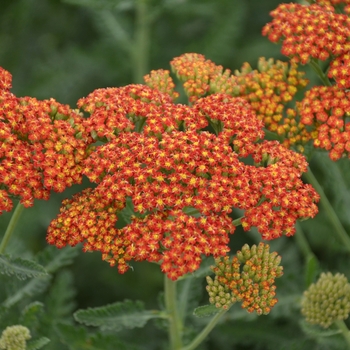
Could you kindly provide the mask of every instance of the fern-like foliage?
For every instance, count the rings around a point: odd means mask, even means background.
[[[74,258],[78,253],[78,247],[72,248],[69,247],[64,249],[58,250],[56,247],[49,246],[42,251],[36,257],[38,264],[40,264],[47,273],[44,275],[39,276],[34,278],[25,284],[18,287],[14,293],[8,296],[2,304],[4,306],[9,307],[13,305],[19,301],[25,298],[36,296],[44,292],[48,287],[52,278],[51,274],[54,273],[61,268],[68,265],[72,263]]]
[[[138,327],[143,327],[149,319],[164,317],[159,311],[147,310],[144,309],[144,304],[140,301],[134,301],[126,300],[123,302],[119,302],[101,307],[93,308],[89,308],[85,310],[78,310],[74,315],[75,320],[89,326],[96,326],[104,331],[108,330],[119,331],[122,329],[127,328],[131,329]]]
[[[26,306],[22,311],[22,312],[19,323],[24,326],[28,327],[32,331],[33,329],[38,327],[40,318],[41,318],[44,312],[44,304],[40,302],[36,301],[35,301]]]
[[[59,250],[53,246],[47,246],[44,250],[37,255],[37,259],[39,263],[40,263],[44,266],[46,271],[50,273],[54,273],[61,268],[66,266],[72,264],[74,258],[78,255],[79,251],[79,246],[73,247],[67,247]]]
[[[40,294],[46,290],[50,283],[51,277],[52,276],[43,276],[31,280],[23,286],[17,290],[14,294],[11,295],[1,304],[6,307],[10,307],[20,301],[28,297],[32,297],[37,295]]]
[[[70,350],[112,350],[136,350],[136,348],[129,344],[125,344],[114,335],[97,333],[98,334],[93,334],[89,333],[85,328],[71,325],[67,324],[59,324],[55,327],[60,337]]]
[[[5,274],[10,276],[13,275],[22,280],[35,277],[43,276],[47,275],[47,273],[44,268],[44,267],[35,262],[35,261],[24,259],[17,257],[13,257],[7,254],[0,254],[0,273]]]
[[[74,278],[72,272],[68,270],[62,270],[56,275],[54,282],[50,288],[47,296],[45,299],[46,311],[46,315],[53,321],[61,320],[66,318],[71,315],[75,306],[74,298],[76,294],[74,287]]]
[[[215,307],[215,305],[211,304],[210,304],[202,306],[196,308],[193,313],[195,316],[200,318],[205,317],[211,316],[219,312],[221,310]]]
[[[41,337],[41,338],[33,340],[33,341],[28,342],[26,349],[29,350],[38,350],[42,348],[50,342],[50,339],[49,339],[45,337]]]

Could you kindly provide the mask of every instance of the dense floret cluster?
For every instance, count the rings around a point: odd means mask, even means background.
[[[12,198],[19,198],[22,204],[26,207],[32,206],[35,198],[40,199],[49,199],[50,191],[61,192],[70,185],[82,182],[81,163],[88,153],[88,146],[92,139],[82,125],[83,118],[78,111],[72,110],[66,105],[61,104],[52,99],[42,101],[28,97],[18,98],[9,91],[11,87],[11,74],[3,69],[0,72],[0,80],[2,89],[0,92],[0,211],[10,211],[13,205]]]
[[[327,329],[331,324],[337,320],[345,320],[350,315],[350,284],[347,279],[343,274],[337,273],[334,275],[329,272],[327,273],[322,273],[317,282],[310,285],[308,289],[304,292],[304,296],[301,305],[302,307],[301,312],[305,317],[307,322],[313,324],[317,324]]]
[[[276,290],[275,279],[283,276],[283,268],[279,265],[281,261],[281,257],[275,252],[269,253],[270,246],[261,242],[258,246],[254,245],[250,248],[247,244],[243,246],[242,250],[237,252],[237,256],[234,256],[231,261],[228,256],[215,259],[215,266],[212,266],[212,270],[215,274],[214,280],[208,275],[207,280],[208,284],[206,288],[210,297],[209,302],[219,308],[228,309],[233,302],[241,302],[243,308],[250,312],[256,312],[258,315],[270,313],[271,309],[277,302],[275,290]]]

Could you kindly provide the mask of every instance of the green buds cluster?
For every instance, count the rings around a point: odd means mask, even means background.
[[[250,248],[247,244],[243,246],[242,250],[237,252],[237,255],[230,260],[228,256],[215,259],[215,265],[211,268],[215,275],[215,280],[207,276],[207,288],[210,303],[215,305],[218,308],[229,308],[232,303],[237,302],[242,302],[242,308],[246,308],[248,312],[255,312],[259,315],[264,314],[268,314],[273,306],[278,302],[275,296],[275,279],[283,275],[283,267],[279,266],[281,259],[276,252],[270,253],[269,250],[270,246],[261,242],[258,246],[254,245]]]
[[[14,325],[6,328],[2,333],[0,340],[0,349],[3,350],[25,350],[26,348],[26,340],[30,339],[31,337],[30,332],[28,328],[21,325]]]
[[[343,274],[338,273],[334,275],[329,272],[327,273],[322,273],[320,277],[316,283],[311,284],[304,294],[301,304],[301,312],[305,317],[307,322],[313,324],[317,324],[327,329],[335,320],[344,320],[349,316],[350,310],[350,284],[347,279]]]

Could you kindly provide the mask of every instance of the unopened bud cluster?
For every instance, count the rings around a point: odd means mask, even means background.
[[[259,315],[264,314],[268,314],[273,306],[278,302],[275,296],[275,279],[283,275],[283,267],[279,266],[281,259],[275,252],[271,253],[269,251],[270,246],[261,242],[258,246],[254,245],[250,248],[247,244],[243,246],[242,250],[237,252],[237,255],[230,260],[228,256],[216,259],[215,264],[212,269],[215,274],[215,280],[207,276],[207,290],[209,294],[209,301],[218,308],[227,308],[233,303],[237,301],[242,303],[242,308],[246,308],[248,312],[255,312]]]
[[[14,325],[6,328],[2,333],[0,340],[0,349],[3,350],[25,350],[26,348],[26,340],[30,339],[31,337],[30,332],[28,328],[21,325]]]
[[[349,316],[350,310],[350,284],[347,279],[343,274],[338,273],[334,275],[329,272],[327,273],[322,273],[319,279],[316,283],[311,284],[304,294],[301,305],[302,306],[301,311],[305,317],[307,322],[313,324],[317,324],[327,329],[331,324],[337,320],[344,320]]]

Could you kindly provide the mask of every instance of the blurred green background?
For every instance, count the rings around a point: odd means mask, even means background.
[[[41,99],[53,97],[60,102],[74,106],[77,100],[97,88],[123,85],[135,82],[142,82],[142,76],[152,69],[169,69],[169,60],[186,52],[199,52],[216,63],[232,70],[240,68],[243,62],[248,61],[254,68],[260,56],[282,58],[279,52],[280,48],[261,36],[261,29],[270,19],[269,13],[282,1],[271,0],[98,0],[2,0],[0,15],[0,65],[13,74],[13,92],[18,96],[31,96]],[[298,324],[300,317],[297,303],[305,286],[304,276],[305,264],[302,254],[294,238],[283,238],[271,244],[273,250],[277,250],[281,255],[286,274],[279,280],[278,297],[280,301],[270,315],[258,318],[248,315],[237,307],[227,317],[227,322],[217,329],[202,349],[322,349],[305,335]],[[120,276],[116,269],[103,262],[99,253],[87,254],[80,253],[72,266],[77,308],[83,308],[103,305],[127,298],[143,300],[147,307],[157,307],[157,293],[163,289],[163,277],[158,266],[145,263],[133,263],[134,270]],[[79,191],[88,184],[88,180],[82,185],[74,186],[63,194],[54,194],[49,202],[36,201],[35,206],[25,210],[9,249],[14,254],[29,254],[26,247],[34,254],[45,247],[45,231],[50,221],[57,215],[61,200]],[[339,214],[344,226],[350,231],[350,212],[349,165],[348,160],[342,160],[335,164],[324,153],[313,157],[311,165]],[[301,223],[316,255],[321,260],[322,270],[340,271],[350,277],[349,255],[332,234],[332,228],[322,210],[316,219]],[[232,240],[232,251],[240,249],[244,243],[257,243],[261,237],[255,232],[247,233],[237,230]],[[11,213],[0,216],[0,235],[4,232]],[[201,304],[207,304],[207,297],[203,294]],[[163,349],[155,344],[148,349]],[[148,326],[145,332],[152,332]]]

